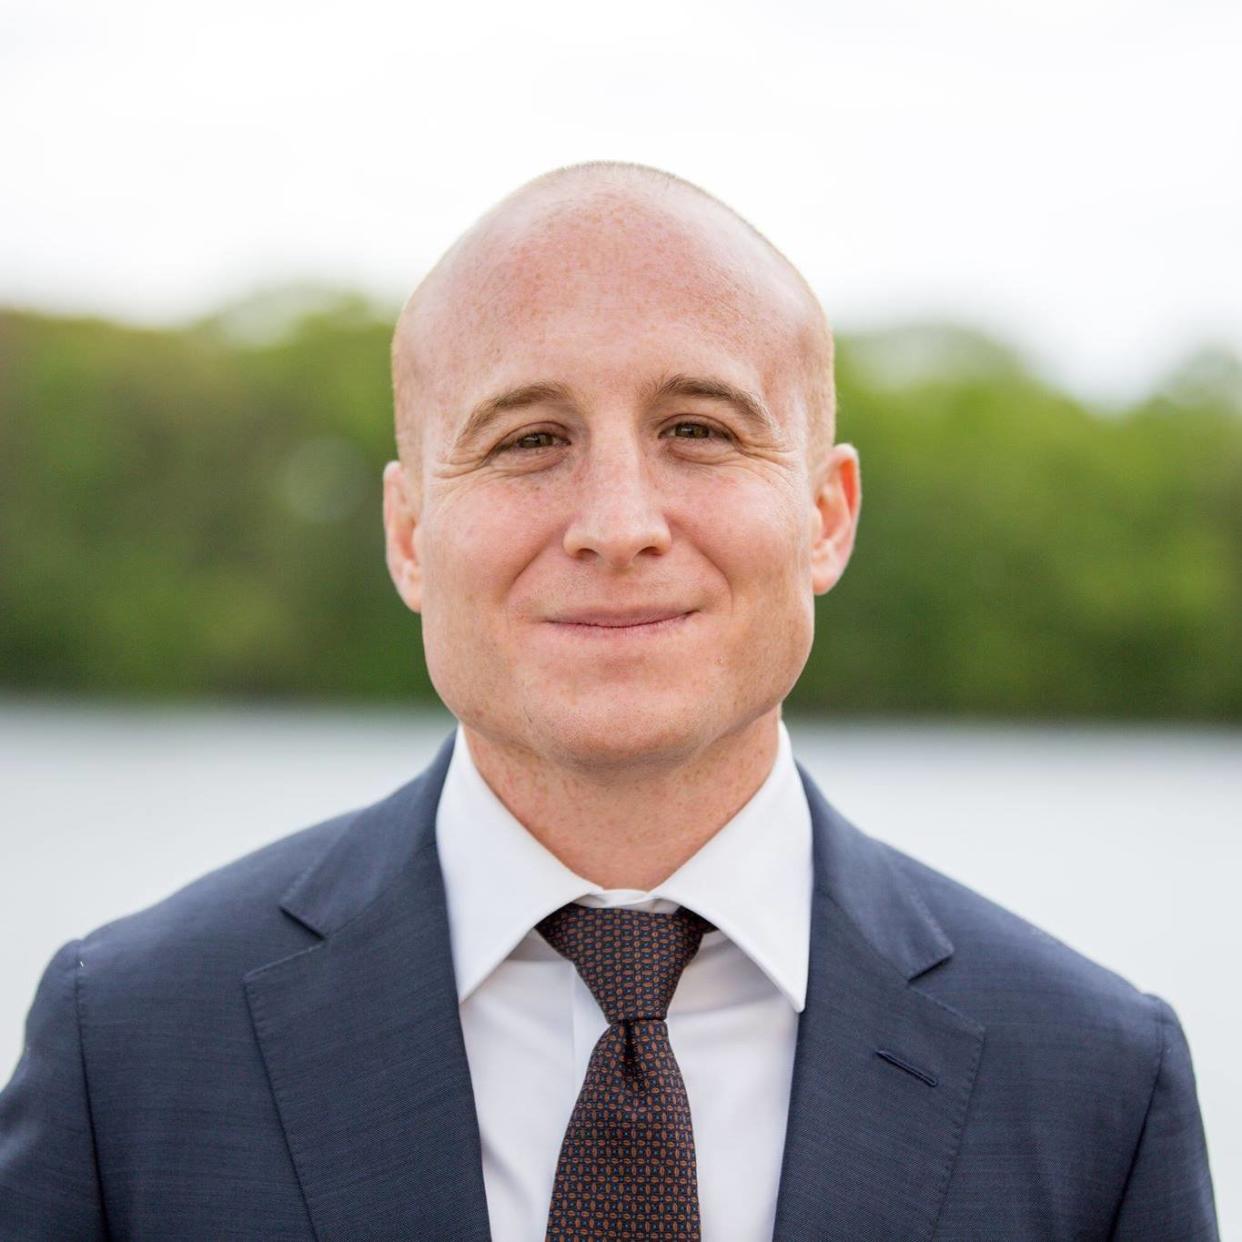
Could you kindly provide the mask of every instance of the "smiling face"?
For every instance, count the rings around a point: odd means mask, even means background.
[[[830,589],[849,559],[858,507],[857,458],[848,444],[809,453],[806,295],[769,249],[717,205],[676,195],[672,202],[616,190],[510,204],[451,251],[404,317],[397,344],[418,376],[419,452],[385,471],[385,521],[389,570],[406,605],[421,613],[428,671],[444,703],[468,727],[495,743],[580,768],[687,761],[717,740],[775,713],[804,666],[813,638],[813,594]]]

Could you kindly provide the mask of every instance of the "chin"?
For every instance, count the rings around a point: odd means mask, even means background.
[[[686,761],[712,740],[718,731],[703,712],[703,703],[679,705],[674,709],[650,702],[639,705],[625,703],[621,696],[599,704],[578,702],[561,714],[543,711],[528,717],[535,749],[567,766],[593,769],[631,767],[648,763],[658,766]]]

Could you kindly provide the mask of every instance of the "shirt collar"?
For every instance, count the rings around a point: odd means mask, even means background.
[[[779,722],[778,752],[770,773],[751,799],[698,851],[652,891],[605,890],[573,872],[523,827],[485,782],[474,763],[460,724],[437,810],[437,848],[444,879],[458,999],[463,1002],[547,914],[576,899],[590,905],[687,906],[717,927],[707,938],[727,937],[767,975],[799,1013],[804,1008],[808,973],[812,862],[810,814],[784,721]]]

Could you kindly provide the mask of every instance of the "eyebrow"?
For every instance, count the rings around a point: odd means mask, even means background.
[[[674,397],[698,398],[724,401],[734,406],[754,430],[769,436],[777,436],[779,431],[776,421],[761,400],[745,390],[721,380],[677,373],[647,385],[641,394],[648,405]],[[503,413],[542,403],[575,404],[575,397],[569,386],[560,383],[538,382],[521,386],[484,399],[471,410],[455,443],[459,448],[474,441]]]
[[[567,385],[552,383],[533,383],[509,390],[483,400],[472,409],[455,441],[458,447],[471,443],[485,431],[489,425],[505,412],[547,402],[569,404],[573,402],[573,394]]]
[[[778,424],[761,399],[745,390],[723,381],[712,378],[687,375],[678,373],[667,377],[648,388],[644,395],[651,403],[671,397],[703,398],[724,401],[733,405],[753,429],[769,436],[779,436]]]

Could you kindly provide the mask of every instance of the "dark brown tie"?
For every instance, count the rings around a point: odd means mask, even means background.
[[[574,964],[610,1024],[596,1044],[562,1143],[553,1190],[546,1237],[550,1240],[661,1238],[700,1239],[700,1223],[693,1130],[685,1086],[669,1041],[665,1017],[682,972],[713,925],[683,906],[669,916],[619,907],[591,908],[571,902],[536,924],[544,939]]]

